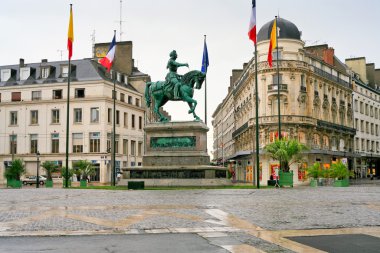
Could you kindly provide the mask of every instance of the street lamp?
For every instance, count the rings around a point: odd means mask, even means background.
[[[37,159],[37,173],[36,184],[36,188],[39,188],[39,183],[40,185],[39,178],[39,158],[40,154],[38,150],[36,153]]]

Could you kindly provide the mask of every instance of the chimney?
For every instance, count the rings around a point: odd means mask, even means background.
[[[325,62],[331,65],[334,65],[334,49],[330,47],[331,48],[328,48],[324,50],[323,51],[323,58],[324,62]]]
[[[43,59],[42,58],[41,63],[47,63],[49,61],[47,59]]]
[[[19,60],[19,65],[20,67],[24,67],[25,65],[24,64],[24,60],[25,59],[21,58]]]

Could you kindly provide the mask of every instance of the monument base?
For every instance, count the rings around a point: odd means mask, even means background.
[[[146,125],[144,129],[146,133],[146,151],[143,157],[143,166],[139,167],[123,168],[123,178],[118,184],[125,185],[130,181],[144,181],[146,186],[205,186],[228,185],[232,183],[227,178],[227,168],[210,165],[210,158],[207,152],[207,137],[208,127],[202,122],[193,121],[191,122],[176,122],[154,123]]]

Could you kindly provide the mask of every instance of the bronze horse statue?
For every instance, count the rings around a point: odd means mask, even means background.
[[[197,103],[197,101],[193,99],[194,85],[196,89],[201,89],[203,81],[205,80],[206,75],[200,71],[194,70],[183,75],[180,80],[181,84],[179,90],[180,95],[181,99],[174,99],[174,90],[173,85],[171,85],[165,81],[149,82],[146,83],[145,93],[146,103],[148,108],[150,108],[151,102],[151,97],[153,97],[155,102],[154,111],[159,117],[159,121],[164,122],[169,121],[166,117],[160,113],[159,109],[169,101],[183,101],[188,103],[190,110],[189,108],[188,114],[192,113],[196,121],[200,121],[200,118],[196,115],[195,110]]]

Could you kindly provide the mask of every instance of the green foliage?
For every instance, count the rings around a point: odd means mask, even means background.
[[[73,169],[69,168],[68,169],[66,172],[66,167],[62,167],[61,170],[61,174],[62,178],[66,179],[66,174],[69,179],[73,176],[74,172]]]
[[[348,176],[352,176],[353,172],[350,172],[345,164],[343,164],[340,160],[338,163],[332,164],[331,168],[332,170],[332,174],[330,175],[334,178],[336,178],[339,180],[341,180],[350,177]]]
[[[285,172],[289,172],[291,164],[301,162],[304,160],[303,155],[304,150],[305,151],[309,149],[306,146],[294,139],[287,139],[283,138],[282,140],[277,139],[272,143],[269,144],[264,148],[266,152],[268,152],[273,159],[280,161],[281,165],[281,169]]]
[[[42,163],[41,166],[42,167],[45,169],[47,176],[47,180],[52,180],[52,173],[57,171],[57,166],[54,162],[50,161],[46,161]]]
[[[79,171],[82,176],[82,179],[87,179],[88,176],[95,175],[96,173],[95,169],[92,164],[92,163],[87,160],[80,160],[74,163],[73,164],[73,168],[78,171]]]
[[[320,171],[321,171],[320,167],[320,163],[316,162],[312,165],[313,166],[308,167],[306,171],[307,171],[307,176],[311,178],[316,179],[320,176]]]
[[[16,159],[12,161],[12,165],[8,168],[5,170],[4,175],[7,179],[8,180],[20,180],[21,175],[22,175],[26,172],[23,160],[19,159]]]

